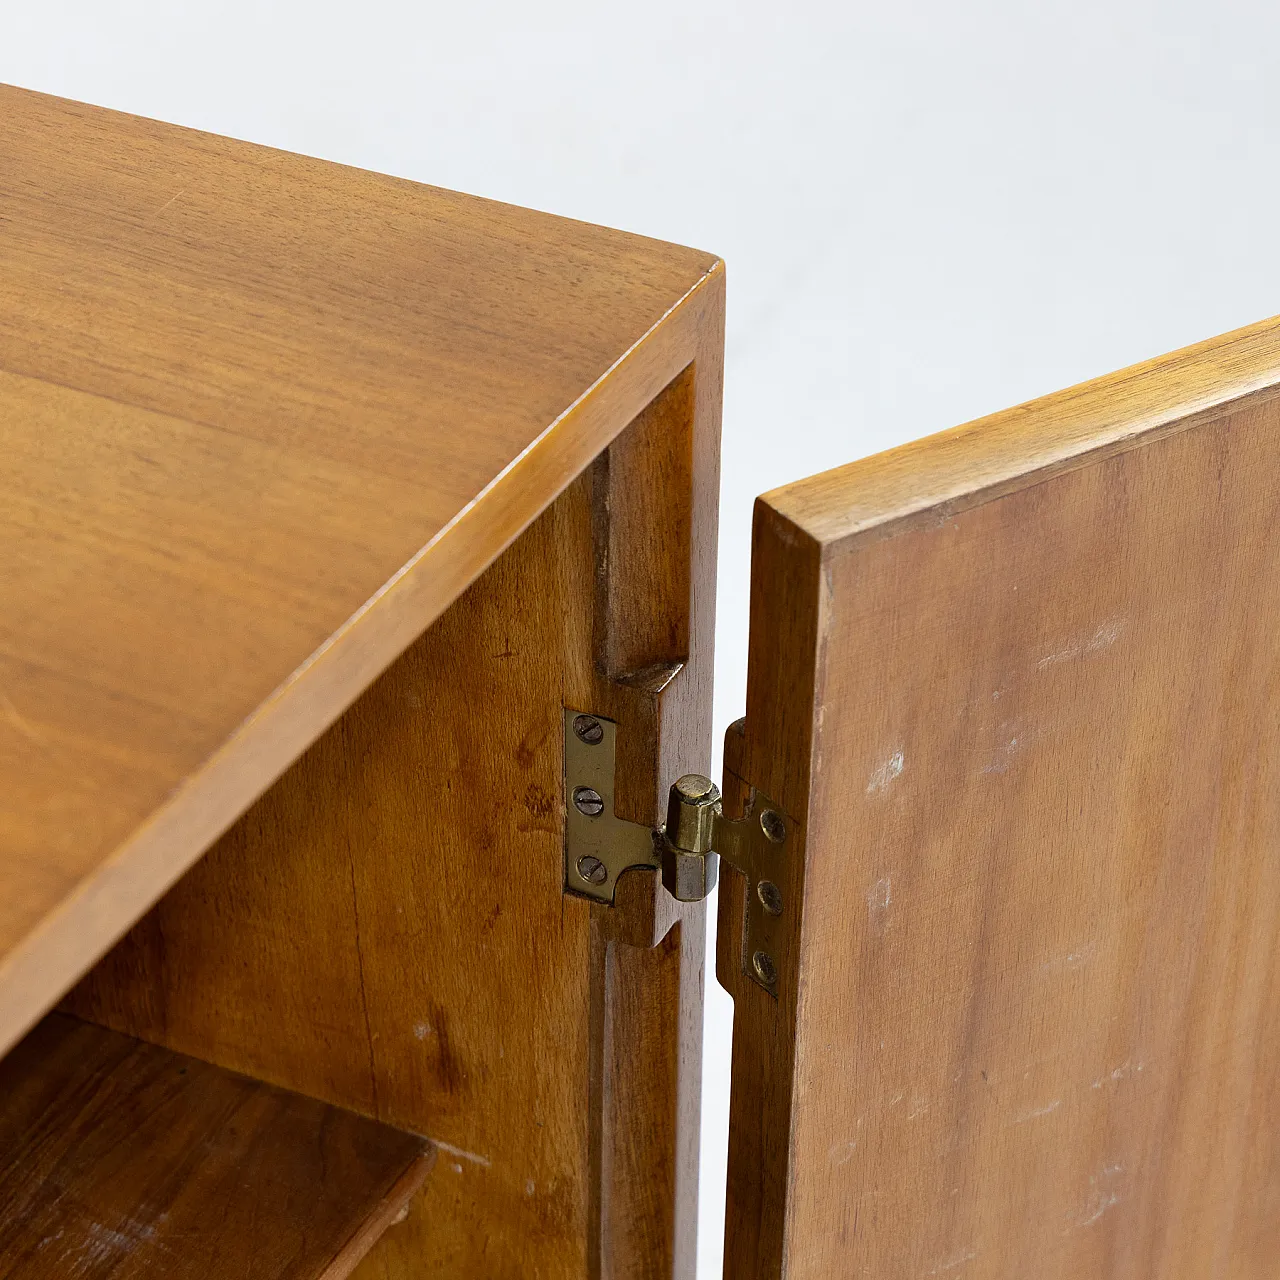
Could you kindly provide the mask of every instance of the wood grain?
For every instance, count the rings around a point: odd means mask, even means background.
[[[125,1280],[160,1275],[179,1280],[235,1275],[260,1280],[343,1280],[421,1186],[435,1158],[429,1144],[417,1137],[60,1014],[50,1015],[0,1063],[0,1277],[9,1280],[73,1277],[77,1280]]]
[[[731,766],[803,820],[802,917],[791,920],[798,961],[772,1009],[740,977],[740,956],[722,948],[720,964],[737,1000],[726,1276],[801,1279],[834,1275],[1105,1280],[1273,1277],[1280,1252],[1280,704],[1280,406],[1273,394],[1280,328],[1269,323],[765,497],[757,508],[750,678],[745,736]],[[741,905],[722,899],[722,935]]]
[[[0,279],[0,397],[3,614],[0,629],[0,1044],[2,1052],[681,371],[710,350],[700,326],[716,332],[724,275],[710,255],[9,88],[0,88]]]
[[[678,666],[688,660],[692,562],[690,492],[693,479],[693,437],[686,424],[692,421],[696,381],[692,364],[630,425],[624,441],[601,454],[593,472],[593,505],[597,591],[595,625],[597,670],[608,678],[625,680],[650,671]]]
[[[693,1277],[695,1239],[704,919],[701,905],[677,910],[651,873],[624,876],[613,910],[563,893],[563,706],[589,707],[618,720],[630,748],[618,768],[641,821],[658,822],[658,797],[691,759],[707,760],[721,325],[717,295],[710,293],[690,365],[610,446],[611,460],[586,471],[349,710],[74,991],[70,1008],[121,1029],[430,1136],[442,1150],[439,1173],[403,1227],[380,1243],[358,1273],[365,1280],[439,1276]],[[638,661],[683,635],[660,672],[597,668],[596,655],[623,649],[600,633],[624,615]],[[682,530],[684,595],[664,594],[645,616],[628,597],[648,589],[655,563],[671,563],[670,529]],[[596,541],[610,523],[625,528],[598,584]],[[607,476],[635,478],[601,510]],[[598,589],[628,610],[598,609]]]
[[[746,878],[723,862],[717,935],[717,977],[735,1001],[726,1202],[724,1274],[734,1280],[781,1275],[792,1162],[791,1157],[798,983],[802,962],[800,930],[805,872],[803,828],[807,818],[810,735],[805,720],[812,716],[820,618],[815,599],[821,575],[820,549],[810,540],[776,539],[770,514],[757,503],[752,552],[752,592],[749,649],[748,718],[731,725],[725,736],[723,789],[726,814],[740,817],[754,784],[799,822],[801,834],[775,878],[783,903],[777,998],[746,976]]]
[[[615,911],[593,906],[593,1044],[600,1043],[592,1064],[592,1115],[599,1138],[591,1152],[598,1208],[591,1216],[592,1242],[588,1275],[605,1280],[671,1276],[691,1280],[695,1277],[698,1209],[706,904],[675,904],[648,874],[633,871],[620,878]]]

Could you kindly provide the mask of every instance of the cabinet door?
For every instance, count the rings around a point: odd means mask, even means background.
[[[755,513],[748,708],[726,747],[726,810],[764,796],[788,817],[787,837],[751,875],[727,871],[720,906],[719,976],[736,998],[725,1276],[1097,1280],[1275,1276],[1280,1253],[1280,322],[1272,321],[763,496]],[[761,903],[782,912],[761,925]]]

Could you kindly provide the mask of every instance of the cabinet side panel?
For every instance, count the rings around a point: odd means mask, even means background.
[[[1271,1277],[1280,1253],[1280,966],[1280,641],[1280,409],[1263,400],[983,502],[827,548],[807,849],[785,1269],[788,1280],[848,1275],[1107,1280]]]

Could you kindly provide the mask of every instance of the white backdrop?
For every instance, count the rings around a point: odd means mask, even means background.
[[[716,736],[744,705],[749,516],[754,495],[775,485],[1280,311],[1280,6],[1243,0],[1019,0],[775,3],[654,0],[640,7],[562,3],[329,3],[325,0],[177,5],[126,0],[0,0],[0,80],[716,250],[728,260],[729,308],[716,702]],[[700,1277],[720,1276],[731,1004],[712,982],[708,995]]]

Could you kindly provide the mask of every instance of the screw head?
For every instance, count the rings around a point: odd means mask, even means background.
[[[577,870],[579,875],[584,881],[597,886],[604,883],[608,875],[607,869],[601,860],[589,855],[585,855],[577,861]]]
[[[776,966],[772,958],[765,951],[755,951],[752,960],[753,967],[758,978],[767,986],[773,986],[776,982],[778,976]]]
[[[588,745],[597,745],[602,741],[604,734],[603,726],[598,719],[590,715],[582,714],[575,717],[573,721],[573,729],[576,736],[584,743]]]
[[[767,839],[771,842],[777,844],[784,843],[786,836],[786,824],[780,814],[770,809],[764,809],[760,815],[760,825]]]
[[[761,904],[765,911],[774,916],[781,916],[783,909],[783,901],[781,893],[776,884],[768,880],[761,880],[757,886],[757,895]]]
[[[575,788],[573,795],[573,802],[576,809],[585,816],[592,817],[597,816],[603,812],[604,804],[601,795],[593,788],[582,786]]]

